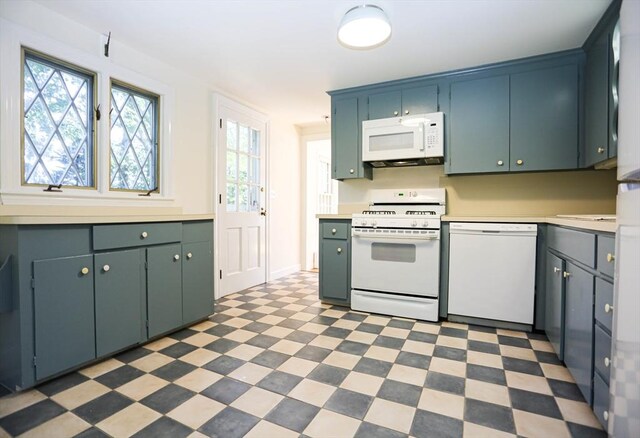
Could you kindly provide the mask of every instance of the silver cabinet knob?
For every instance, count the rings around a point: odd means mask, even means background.
[[[193,256],[194,255],[190,252],[186,254],[187,259],[191,259]]]
[[[334,236],[337,232],[337,229],[333,228],[331,231],[331,232]]]
[[[173,258],[176,262],[177,261],[180,259],[180,255],[179,254],[175,254]]]
[[[597,150],[597,151],[599,154],[603,154],[605,151],[606,150],[602,147],[598,147]]]
[[[394,111],[393,115],[394,113],[394,116],[398,116],[399,112],[398,111]]]
[[[408,115],[410,113],[409,110],[405,110],[405,115]]]
[[[103,269],[104,272],[108,272],[110,270],[110,266],[107,264],[105,264],[102,269]]]
[[[557,273],[561,271],[561,269],[557,267],[554,267],[553,269],[555,274],[556,273]]]
[[[144,239],[148,237],[148,233],[145,231],[144,230],[141,234],[141,238]]]
[[[503,160],[498,160],[497,163],[498,166],[503,166],[504,163]]]
[[[613,311],[613,305],[612,307],[609,303],[605,304],[604,309],[605,313],[609,313]]]
[[[607,357],[604,358],[604,363],[605,367],[609,367],[610,365],[610,359]]]
[[[523,160],[519,159],[517,161],[516,159],[516,163],[517,165],[521,165],[523,164]]]
[[[613,254],[609,253],[607,255],[607,260],[610,264],[611,263],[615,260],[615,256]]]
[[[342,253],[342,248],[337,248],[337,253],[340,254]]]
[[[609,415],[609,414],[607,410],[603,411],[603,417],[605,421],[608,421]]]
[[[88,267],[83,267],[80,272],[81,272],[82,275],[87,275],[90,271]]]
[[[563,273],[563,277],[565,278],[569,278],[571,275],[572,274],[566,271],[564,272]]]
[[[354,174],[355,170],[355,169],[352,168],[349,170],[350,174]]]

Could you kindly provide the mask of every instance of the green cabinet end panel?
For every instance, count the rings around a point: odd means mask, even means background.
[[[104,356],[140,342],[143,323],[141,302],[143,293],[143,286],[141,270],[141,249],[96,254],[94,262],[95,292],[96,341],[97,357]]]
[[[509,77],[505,75],[457,82],[451,84],[451,106],[448,120],[450,131],[447,164],[448,173],[468,173],[505,172],[509,170]]]
[[[148,320],[148,334],[150,338],[169,331],[182,325],[182,266],[181,259],[182,249],[180,244],[158,246],[147,249],[147,298]]]
[[[33,261],[35,337],[35,346],[36,380],[40,380],[88,361],[96,357],[95,340],[93,262],[93,255],[80,256]]]
[[[213,260],[211,242],[207,241],[203,242],[183,244],[182,285],[182,301],[183,309],[182,322],[185,324],[207,317],[213,313]]]
[[[578,167],[578,156],[579,106],[578,63],[571,64],[525,72],[511,75],[510,120],[510,171],[524,171],[566,169],[574,169]]]

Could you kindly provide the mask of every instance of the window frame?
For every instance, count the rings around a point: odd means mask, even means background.
[[[108,192],[150,193],[162,194],[161,173],[162,158],[161,141],[161,131],[160,126],[162,122],[161,114],[162,102],[162,96],[158,94],[113,77],[109,77],[108,96],[109,109],[108,126],[108,140],[107,144],[108,154],[108,161],[106,173],[106,188]],[[111,166],[112,160],[111,145],[111,132],[112,128],[111,124],[112,90],[114,85],[132,94],[136,94],[146,98],[152,97],[155,112],[154,117],[155,155],[155,190],[150,191],[146,190],[114,188],[111,185]]]
[[[91,185],[84,186],[68,185],[61,185],[65,189],[98,191],[98,122],[95,109],[96,102],[98,101],[98,88],[99,86],[98,75],[95,71],[82,67],[62,59],[24,45],[20,49],[20,88],[19,92],[20,98],[20,186],[25,187],[48,187],[48,184],[30,183],[26,182],[25,167],[25,153],[26,149],[25,140],[25,107],[24,102],[25,82],[24,78],[25,70],[25,64],[29,54],[32,59],[46,63],[52,64],[51,67],[61,70],[66,70],[72,73],[79,73],[91,79],[90,80],[91,92],[86,94],[91,99],[88,103],[90,110],[90,117],[87,118],[87,130],[92,132],[86,137],[91,140],[91,145],[86,148],[91,154]]]

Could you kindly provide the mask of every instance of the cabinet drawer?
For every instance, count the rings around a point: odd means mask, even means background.
[[[182,235],[182,223],[176,222],[168,222],[166,223],[128,224],[116,225],[99,225],[93,227],[93,249],[98,250],[152,245],[165,243],[180,242]]]
[[[601,323],[610,331],[612,330],[613,300],[613,284],[599,278],[596,278],[595,295],[596,293],[595,302],[595,318]],[[606,312],[607,305],[611,308]]]
[[[608,417],[609,401],[609,387],[603,379],[599,375],[595,374],[594,377],[594,394],[593,409],[596,416],[605,429],[607,431],[607,421],[604,416]]]
[[[610,376],[610,372],[611,342],[611,337],[603,329],[596,325],[594,330],[595,334],[594,359],[595,365],[596,368],[606,383],[609,384]]]
[[[602,273],[611,277],[614,275],[614,268],[615,266],[613,257],[615,254],[615,238],[611,236],[607,236],[599,235],[597,242],[597,269]]]
[[[330,222],[326,223],[323,223],[323,238],[336,239],[348,239],[349,235],[349,224],[345,223]]]
[[[593,234],[552,226],[548,228],[548,247],[556,250],[568,256],[573,259],[581,262],[590,267],[595,267],[595,258],[596,236]]]

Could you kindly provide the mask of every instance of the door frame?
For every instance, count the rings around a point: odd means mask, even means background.
[[[211,185],[214,189],[212,195],[212,203],[214,215],[219,217],[220,212],[220,205],[218,201],[218,195],[222,193],[218,178],[218,155],[220,147],[226,147],[221,140],[222,131],[220,127],[220,122],[223,108],[228,109],[259,121],[263,126],[265,162],[265,194],[264,207],[267,212],[265,219],[265,280],[270,281],[270,260],[269,256],[270,242],[270,188],[270,180],[269,176],[270,162],[270,121],[267,115],[234,100],[219,93],[213,93],[212,100],[213,117],[212,122],[212,158]],[[214,217],[214,241],[213,245],[214,263],[213,267],[214,283],[214,299],[220,299],[220,263],[220,252],[221,230],[216,219]]]

